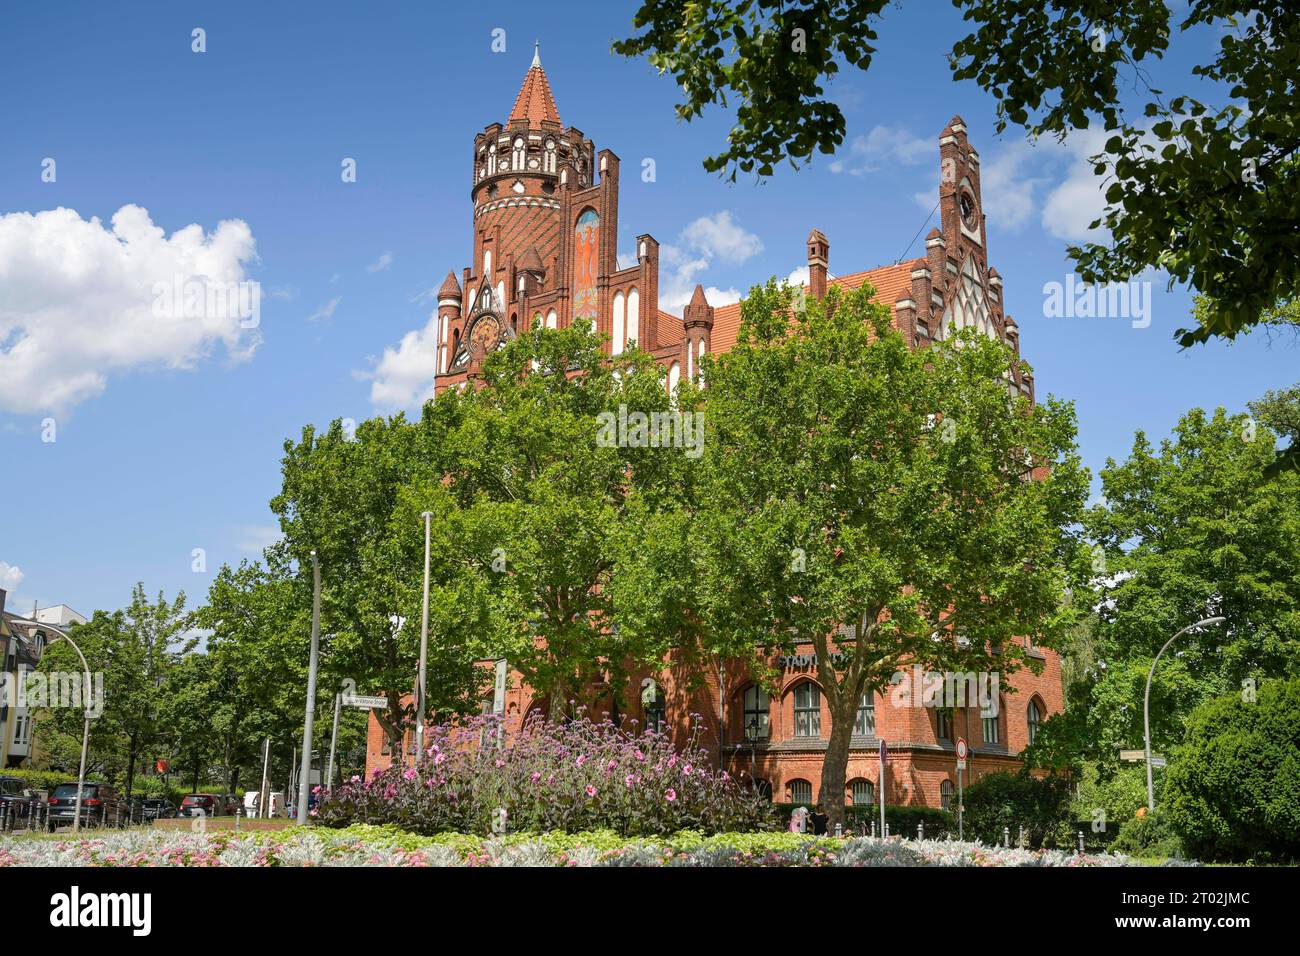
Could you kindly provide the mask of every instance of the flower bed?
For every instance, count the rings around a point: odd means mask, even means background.
[[[610,723],[580,718],[560,725],[534,717],[502,747],[497,745],[500,718],[491,715],[460,724],[430,728],[427,746],[414,767],[395,766],[322,793],[312,818],[323,825],[342,827],[357,823],[389,824],[427,835],[448,832],[490,833],[503,826],[509,831],[564,832],[610,829],[628,836],[664,835],[688,829],[709,833],[758,831],[776,827],[771,805],[760,794],[716,771],[694,737],[680,753],[666,734],[649,730],[636,735]]]
[[[295,828],[271,834],[187,833],[145,830],[124,831],[77,840],[17,837],[0,838],[0,867],[11,866],[540,866],[980,866],[1136,866],[1133,860],[1118,854],[1079,855],[1049,850],[1035,851],[984,846],[965,842],[819,838],[789,833],[729,833],[707,836],[689,830],[664,838],[627,839],[612,832],[522,834],[486,839],[463,834],[417,835],[385,827],[358,826],[343,830]]]

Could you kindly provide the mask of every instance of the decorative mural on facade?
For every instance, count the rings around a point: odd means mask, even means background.
[[[598,248],[600,228],[600,218],[596,211],[589,209],[582,213],[578,219],[575,231],[575,271],[573,305],[573,319],[587,319],[595,322],[597,315]]]

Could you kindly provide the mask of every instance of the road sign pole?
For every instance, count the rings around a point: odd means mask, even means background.
[[[887,744],[882,737],[879,748],[879,794],[880,832],[882,840],[886,835],[885,809],[886,797]]]
[[[340,717],[342,693],[336,693],[334,711],[333,724],[327,774],[325,785],[328,789],[333,787],[334,773],[337,739]]]

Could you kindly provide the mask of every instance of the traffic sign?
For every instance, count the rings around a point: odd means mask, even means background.
[[[1167,762],[1165,757],[1157,755],[1153,755],[1151,759],[1151,765],[1156,768],[1163,768],[1166,766]]]
[[[1135,750],[1120,750],[1119,754],[1121,761],[1134,762],[1145,761],[1145,750],[1139,749]]]
[[[879,757],[882,762],[888,759],[888,751],[886,741],[881,738],[879,745]]]
[[[387,706],[387,697],[379,696],[344,695],[341,702],[345,706],[360,709],[373,709],[382,708]]]
[[[968,746],[965,739],[959,737],[956,744],[956,754],[958,759],[964,761],[968,756]]]

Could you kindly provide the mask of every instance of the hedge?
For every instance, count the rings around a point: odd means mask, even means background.
[[[924,823],[924,833],[927,838],[942,838],[950,832],[955,836],[957,828],[955,813],[937,808],[921,806],[892,806],[886,803],[885,816],[891,835],[909,838],[916,837],[918,824]],[[874,804],[865,806],[845,805],[846,825],[851,833],[871,834],[873,821],[879,830],[879,806]],[[812,805],[778,802],[771,804],[781,830],[788,827],[791,814],[796,807],[803,806],[812,811]]]

